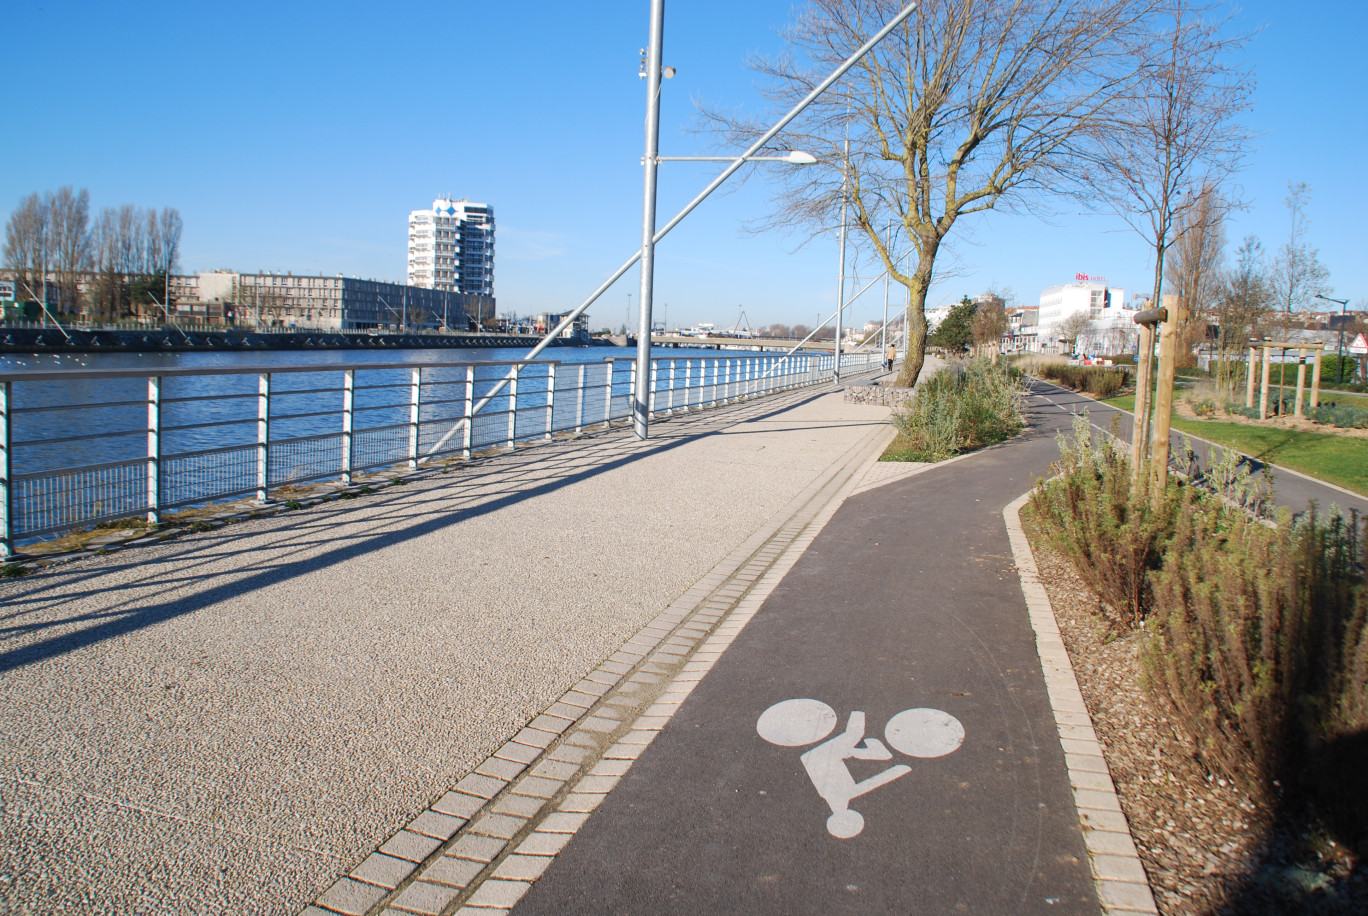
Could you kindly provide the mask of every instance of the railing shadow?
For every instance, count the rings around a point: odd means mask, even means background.
[[[44,573],[28,587],[20,579],[3,618],[0,639],[11,641],[37,637],[36,641],[0,652],[0,671],[14,670],[168,621],[306,573],[341,567],[374,551],[409,542],[707,438],[742,434],[735,428],[764,421],[826,394],[807,389],[722,411],[706,411],[668,418],[655,424],[653,439],[636,441],[628,429],[612,431],[587,449],[584,442],[558,443],[518,452],[414,493],[419,484],[389,488],[346,507],[330,502],[327,514],[300,513],[300,523],[281,526],[279,546],[286,548],[285,555],[268,562],[250,559],[230,581],[222,581],[222,572],[203,569],[242,554],[241,542],[262,536],[260,530],[244,531],[235,525],[194,536],[172,556],[154,558],[131,549],[93,577],[83,564]],[[110,607],[28,623],[22,619],[107,595],[114,581],[134,574],[143,582],[156,582],[162,601]],[[364,527],[339,538],[335,529],[365,517]],[[492,482],[498,483],[497,492],[480,492]],[[470,502],[459,504],[466,493]],[[74,627],[70,632],[49,632]]]

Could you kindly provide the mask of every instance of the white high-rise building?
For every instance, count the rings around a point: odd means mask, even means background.
[[[490,205],[446,198],[437,198],[430,209],[412,211],[409,218],[408,284],[416,287],[492,296],[494,280],[494,211]]]
[[[1040,294],[1038,314],[1039,346],[1046,350],[1061,349],[1066,342],[1061,336],[1061,325],[1073,315],[1083,314],[1089,323],[1074,341],[1076,350],[1109,354],[1120,353],[1133,346],[1136,330],[1133,323],[1134,309],[1126,309],[1123,288],[1108,286],[1104,278],[1078,274],[1073,283],[1051,285]]]

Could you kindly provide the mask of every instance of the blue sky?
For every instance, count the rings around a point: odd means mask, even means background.
[[[497,217],[496,291],[502,311],[562,310],[579,303],[639,245],[644,83],[637,78],[638,51],[647,39],[648,0],[524,4],[299,2],[211,4],[10,0],[5,31],[42,56],[8,68],[0,93],[10,134],[0,157],[0,210],[7,214],[24,194],[70,185],[89,188],[94,205],[177,206],[185,219],[182,269],[292,270],[404,280],[407,213],[445,194],[493,204]],[[1350,2],[1284,3],[1261,0],[1245,5],[1240,19],[1263,30],[1249,50],[1259,83],[1249,123],[1259,134],[1240,183],[1247,204],[1227,231],[1231,244],[1253,232],[1271,253],[1287,233],[1286,186],[1290,179],[1311,184],[1310,232],[1338,297],[1368,300],[1362,150],[1368,147],[1368,59],[1361,46],[1368,24],[1365,5]],[[808,322],[835,307],[836,239],[745,233],[742,226],[766,213],[772,188],[759,176],[706,203],[657,249],[657,321],[667,305],[669,324],[733,323],[743,307],[751,324]],[[952,246],[956,273],[932,291],[931,306],[998,285],[1030,304],[1044,287],[1082,272],[1103,275],[1130,293],[1148,286],[1152,267],[1144,243],[1113,217],[1064,213],[1047,220],[998,214],[968,222]],[[794,10],[788,0],[671,0],[666,11],[665,62],[679,69],[663,92],[662,154],[706,154],[706,140],[689,132],[698,101],[754,113],[763,111],[746,55],[782,49],[779,31]],[[707,184],[717,165],[665,164],[661,173],[661,222]],[[639,282],[632,272],[590,310],[593,327],[621,325]],[[882,312],[882,296],[873,291],[854,307],[858,323]]]

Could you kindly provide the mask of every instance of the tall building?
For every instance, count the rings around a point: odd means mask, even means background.
[[[494,274],[494,211],[490,205],[446,198],[437,198],[430,209],[412,211],[409,218],[408,284],[412,286],[488,296],[493,296]]]

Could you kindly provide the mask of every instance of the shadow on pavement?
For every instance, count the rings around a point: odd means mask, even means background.
[[[69,586],[92,576],[86,563],[37,576],[29,589],[19,582],[0,623],[0,638],[10,642],[37,634],[37,642],[0,652],[0,672],[23,667],[201,610],[218,602],[274,585],[297,575],[338,566],[376,550],[415,539],[629,465],[695,441],[721,435],[739,435],[735,427],[768,419],[829,393],[825,391],[807,391],[782,401],[740,406],[740,411],[682,416],[657,425],[658,437],[644,442],[626,441],[630,430],[589,447],[574,443],[558,449],[538,449],[510,456],[521,463],[496,462],[477,473],[455,476],[456,493],[444,486],[416,499],[402,487],[386,488],[379,494],[384,511],[363,533],[342,539],[325,533],[350,516],[377,508],[373,497],[363,504],[329,512],[326,517],[301,515],[299,523],[285,527],[294,542],[284,558],[252,568],[242,577],[213,585],[220,573],[205,575],[176,571],[178,567],[202,566],[237,552],[236,541],[261,535],[260,530],[240,533],[230,527],[194,537],[186,551],[149,561],[140,558],[135,548],[122,555],[127,559],[99,571],[95,577],[136,568],[149,580],[169,571],[162,592],[193,592],[164,602],[65,617],[34,624],[21,623],[22,617],[106,591],[96,583],[73,590]],[[450,504],[461,488],[473,489],[490,476],[504,479],[504,494],[479,497],[452,512]],[[323,553],[294,561],[289,556],[316,550],[320,544],[334,544]],[[91,624],[72,632],[43,636],[48,630]],[[511,487],[528,479],[545,481],[518,490]]]

